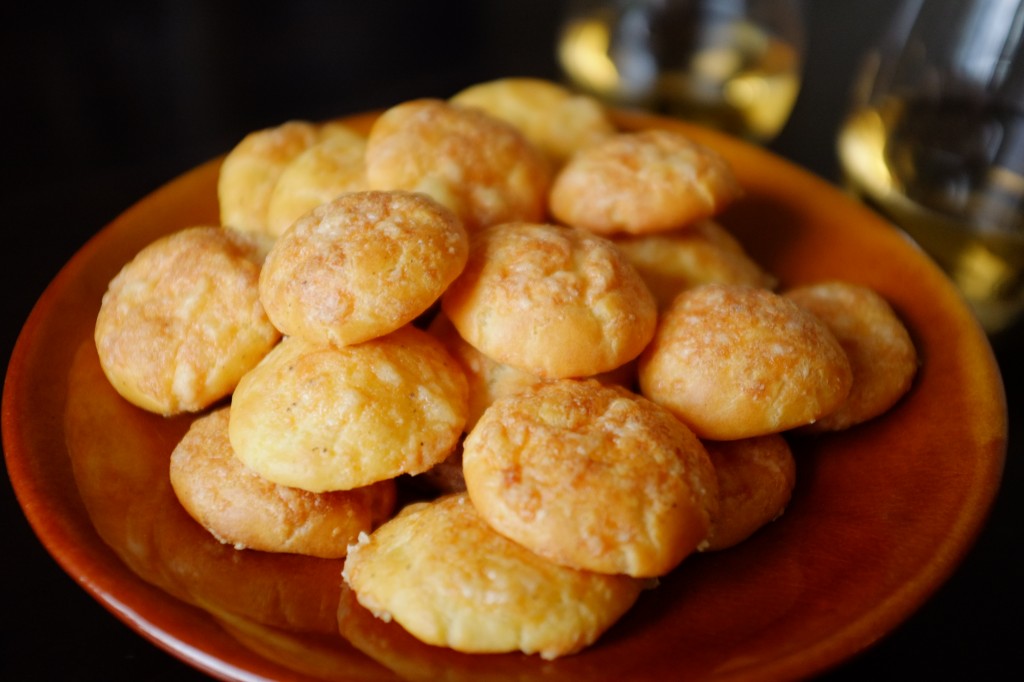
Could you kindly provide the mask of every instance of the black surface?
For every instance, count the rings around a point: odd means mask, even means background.
[[[95,3],[0,8],[0,132],[2,136],[0,210],[5,219],[2,350],[5,365],[20,326],[48,282],[85,240],[129,205],[174,176],[230,148],[245,132],[290,118],[323,118],[391,104],[418,95],[446,96],[473,82],[508,75],[557,76],[552,49],[560,3],[537,0],[354,3],[304,0],[281,3],[170,1],[131,4],[115,11]],[[1018,581],[1024,574],[1021,552],[1021,430],[1024,402],[1020,335],[995,341],[1005,380],[1011,417],[1010,448],[1002,490],[984,532],[956,574],[914,617],[866,653],[823,677],[830,680],[896,679],[1007,679],[1017,667],[1020,635]],[[3,475],[0,479],[0,522],[3,532],[0,680],[205,680],[201,674],[152,646],[108,613],[63,573],[34,537]],[[779,153],[831,180],[837,178],[833,141],[857,58],[891,9],[889,0],[825,0],[807,2],[808,60],[804,88],[788,127],[772,146]]]

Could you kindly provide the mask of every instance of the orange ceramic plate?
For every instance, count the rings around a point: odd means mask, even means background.
[[[792,440],[799,467],[798,489],[785,516],[733,550],[689,558],[588,651],[552,662],[519,655],[470,656],[422,645],[394,626],[369,618],[340,587],[340,562],[232,550],[213,541],[177,505],[166,481],[167,457],[189,420],[156,418],[129,406],[110,389],[99,370],[90,335],[106,282],[141,248],[159,235],[190,225],[216,222],[217,160],[198,167],[142,200],[92,239],[66,266],[40,299],[17,343],[5,386],[3,432],[9,474],[28,519],[54,558],[106,607],[146,637],[197,667],[224,679],[260,676],[289,679],[580,679],[783,679],[820,672],[863,650],[906,618],[949,576],[979,531],[998,487],[1006,445],[1006,409],[1001,380],[987,340],[950,282],[901,235],[836,189],[761,149],[677,122],[635,114],[617,114],[623,128],[676,127],[717,148],[732,162],[747,193],[723,218],[757,259],[787,286],[835,277],[865,284],[885,295],[910,328],[923,362],[911,392],[888,415],[840,435]]]

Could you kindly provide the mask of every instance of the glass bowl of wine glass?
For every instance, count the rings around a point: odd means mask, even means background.
[[[804,48],[804,23],[798,0],[575,0],[569,1],[558,39],[558,60],[565,78],[573,86],[616,106],[642,108],[722,130],[754,142],[763,143],[773,140],[786,123],[800,89]]]
[[[990,335],[1002,332],[1019,323],[1024,311],[1024,36],[1024,0],[903,0],[884,36],[866,55],[860,78],[854,87],[850,112],[838,133],[837,148],[844,179],[851,190],[911,236],[951,276]]]

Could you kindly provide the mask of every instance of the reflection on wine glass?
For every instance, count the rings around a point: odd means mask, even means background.
[[[574,86],[615,105],[646,108],[724,130],[758,142],[767,142],[776,136],[786,122],[797,97],[801,80],[803,45],[803,21],[797,0],[576,0],[569,3],[558,41],[558,58],[566,78]]]
[[[1011,327],[1024,309],[1024,52],[1022,48],[1024,0],[910,0],[903,2],[881,44],[868,54],[850,114],[838,134],[838,152],[844,175],[852,190],[906,231],[950,274],[990,334]]]

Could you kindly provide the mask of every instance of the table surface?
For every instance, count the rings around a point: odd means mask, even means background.
[[[102,2],[52,9],[40,4],[0,9],[0,89],[4,93],[1,203],[8,217],[8,267],[4,269],[2,347],[5,364],[20,327],[49,280],[83,243],[126,207],[172,177],[230,148],[244,133],[291,118],[319,119],[387,105],[418,96],[446,96],[469,84],[508,75],[558,76],[553,48],[562,3],[540,0],[338,3],[297,0],[258,12],[250,3],[213,3],[184,0],[173,3],[136,3],[128,9],[108,10]],[[986,527],[958,571],[919,612],[869,651],[822,677],[828,680],[886,679],[909,674],[920,679],[1002,679],[1008,677],[1020,642],[1018,577],[1024,576],[1021,525],[1024,383],[1019,350],[1024,334],[1019,328],[992,341],[1005,381],[1010,417],[1010,442],[1003,484]],[[192,680],[204,676],[149,644],[97,604],[49,557],[27,525],[5,475],[0,477],[0,514],[6,555],[2,564],[5,605],[0,636],[0,680]],[[831,0],[806,3],[807,59],[803,89],[788,126],[770,148],[833,182],[838,178],[833,140],[859,60],[892,9],[890,0]]]

